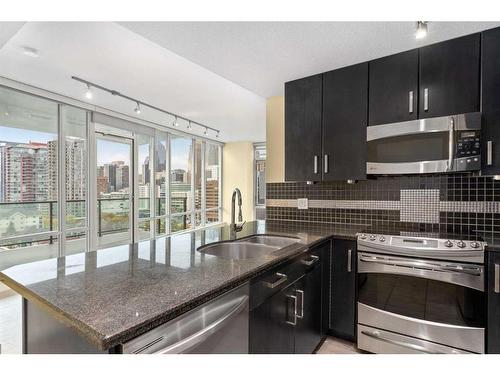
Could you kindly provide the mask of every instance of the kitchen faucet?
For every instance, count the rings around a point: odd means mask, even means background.
[[[237,224],[235,221],[235,206],[236,194],[238,197],[238,203],[239,209],[238,220],[239,222],[243,221],[242,214],[241,205],[242,207],[242,198],[240,190],[237,188],[235,188],[232,194],[231,211],[231,223],[230,227],[232,231],[237,232],[241,231],[245,222],[241,224]]]

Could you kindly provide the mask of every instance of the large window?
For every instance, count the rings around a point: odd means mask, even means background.
[[[48,243],[53,243],[57,240],[58,224],[58,189],[59,185],[58,174],[58,105],[53,102],[0,87],[0,245],[4,249]]]
[[[72,253],[95,247],[141,240],[205,226],[221,220],[221,145],[186,134],[164,131],[114,118],[103,121],[104,115],[0,86],[0,251],[38,246],[39,253],[54,254]]]
[[[171,231],[174,232],[192,228],[192,218],[193,196],[192,192],[193,182],[193,139],[186,137],[175,135],[171,135],[170,140],[170,199],[171,221]]]

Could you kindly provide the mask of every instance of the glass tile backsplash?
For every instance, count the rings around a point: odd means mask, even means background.
[[[344,182],[321,182],[309,185],[304,182],[294,183],[267,183],[266,219],[276,220],[315,222],[337,224],[356,224],[416,231],[433,231],[472,234],[472,233],[500,237],[500,181],[496,181],[490,176],[475,176],[468,174],[451,174],[453,175],[411,176],[402,176],[380,177],[351,184]],[[300,211],[297,206],[297,198],[308,198],[309,209]]]

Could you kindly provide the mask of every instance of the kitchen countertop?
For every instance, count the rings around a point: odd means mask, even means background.
[[[301,242],[292,245],[283,250],[264,257],[244,260],[231,260],[200,253],[196,249],[202,245],[231,239],[228,225],[224,225],[137,243],[16,265],[0,272],[0,280],[26,298],[42,307],[56,318],[68,325],[100,350],[106,350],[141,334],[245,282],[269,268],[300,254],[316,243],[331,237],[355,240],[357,233],[367,228],[355,225],[332,225],[264,221],[246,223],[242,231],[237,233],[237,239],[256,234],[277,234],[299,237]]]

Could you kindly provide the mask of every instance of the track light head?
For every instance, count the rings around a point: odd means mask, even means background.
[[[140,103],[138,102],[136,102],[136,106],[134,110],[135,113],[139,115],[141,112]]]
[[[218,138],[219,138],[220,131],[218,130],[215,137]]]
[[[175,118],[172,124],[174,127],[178,127],[179,125],[178,121],[178,117],[176,115]]]
[[[428,26],[426,21],[417,21],[416,31],[415,36],[416,39],[422,39],[426,37],[428,33]]]
[[[203,133],[205,136],[208,134],[208,129],[206,126],[205,129]]]
[[[192,125],[191,121],[189,121],[187,127],[187,129],[192,129]]]
[[[93,93],[92,93],[90,84],[87,84],[87,89],[85,93],[85,98],[89,100],[91,100],[93,97]]]

